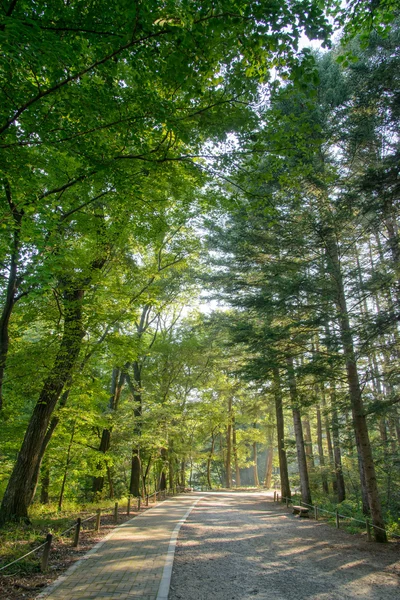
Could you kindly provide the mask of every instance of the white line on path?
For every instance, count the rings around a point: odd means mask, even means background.
[[[167,553],[166,560],[161,581],[156,600],[168,600],[169,591],[174,557],[177,540],[181,526],[183,525],[187,518],[200,500],[201,500],[205,497],[199,497],[186,512],[183,517],[179,520],[172,533]]]

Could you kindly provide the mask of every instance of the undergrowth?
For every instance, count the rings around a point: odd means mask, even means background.
[[[63,532],[73,526],[78,516],[84,519],[95,514],[98,508],[104,509],[109,515],[114,508],[116,500],[103,500],[96,503],[89,503],[81,504],[69,501],[64,503],[64,508],[60,511],[55,503],[50,503],[45,505],[37,503],[32,506],[30,512],[30,523],[9,523],[0,529],[0,568],[19,558],[45,542],[46,536],[50,532],[56,539]],[[36,552],[23,559],[11,567],[0,572],[4,575],[14,571],[25,574],[34,573],[39,570],[39,564],[38,557],[42,550]],[[119,506],[125,508],[127,499],[119,499]],[[73,536],[73,530],[66,535],[66,539]],[[92,520],[90,526],[94,527]]]

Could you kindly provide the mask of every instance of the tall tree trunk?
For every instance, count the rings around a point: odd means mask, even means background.
[[[303,425],[305,444],[305,450],[307,462],[310,469],[314,469],[315,465],[313,453],[313,448],[311,432],[310,420],[307,418],[303,418]]]
[[[236,428],[235,419],[233,414],[232,423],[232,427],[233,449],[234,458],[235,470],[235,483],[236,487],[240,487],[241,485],[240,471],[238,459],[237,445]]]
[[[137,360],[132,363],[134,378],[134,383],[127,372],[125,374],[127,382],[133,398],[134,406],[134,435],[137,440],[133,445],[132,450],[130,488],[130,494],[138,497],[140,493],[141,465],[139,436],[140,438],[141,431],[142,405],[141,384],[141,366]]]
[[[51,418],[51,420],[41,445],[34,472],[32,476],[31,495],[28,504],[32,503],[39,478],[41,465],[47,448],[51,440],[53,434],[60,420],[59,414],[57,414]],[[70,376],[61,395],[57,407],[57,413],[58,413],[61,408],[65,407],[70,391],[70,386],[72,379]]]
[[[292,357],[288,357],[287,361],[290,396],[291,400],[293,417],[296,445],[302,499],[303,502],[310,505],[312,504],[312,500],[310,488],[305,449],[299,402],[294,370],[294,362]]]
[[[229,397],[228,402],[228,421],[226,439],[227,448],[226,453],[226,486],[228,489],[232,488],[232,478],[231,459],[232,437],[232,399],[233,398]]]
[[[141,476],[142,486],[142,495],[143,499],[145,498],[148,492],[147,479],[150,469],[152,462],[152,456],[150,455],[148,459],[148,460],[145,471],[143,473],[143,465],[141,461],[140,464]]]
[[[169,441],[168,454],[168,477],[169,489],[172,489],[174,485],[175,475],[175,466],[176,464],[175,457],[172,440]]]
[[[212,490],[211,473],[211,464],[214,452],[215,442],[215,434],[213,429],[211,436],[212,434],[211,441],[211,446],[209,454],[207,460],[207,479],[208,487]]]
[[[335,299],[339,315],[339,322],[341,337],[345,358],[347,376],[354,428],[360,466],[360,479],[362,486],[364,475],[370,511],[374,528],[375,541],[386,542],[387,538],[384,526],[372,452],[364,409],[351,328],[348,313],[337,243],[332,230],[327,230],[325,237],[328,270],[336,289],[336,295]]]
[[[181,462],[180,469],[180,479],[181,485],[184,489],[186,486],[186,461],[184,458]]]
[[[158,489],[162,491],[166,490],[167,486],[166,474],[165,471],[168,464],[168,456],[167,449],[163,447],[162,449],[161,447],[160,453],[162,461],[161,467],[161,471],[158,484]],[[172,475],[172,482],[174,485],[174,478]]]
[[[279,465],[280,471],[281,493],[283,497],[291,498],[291,493],[288,473],[287,460],[285,448],[284,425],[284,421],[282,397],[280,373],[278,368],[274,366],[273,373],[274,396],[275,400],[276,421],[277,431],[277,441]]]
[[[321,414],[321,410],[319,405],[316,406],[317,426],[317,439],[318,449],[319,461],[321,472],[322,487],[325,494],[329,494],[328,482],[325,470],[325,461],[323,445],[322,424]]]
[[[62,340],[53,367],[44,384],[26,431],[24,439],[4,496],[0,512],[0,524],[15,520],[28,520],[28,508],[33,497],[37,483],[35,476],[40,466],[42,444],[54,410],[63,388],[70,376],[76,362],[81,347],[83,335],[82,313],[83,289],[75,289],[73,286],[64,290],[63,296],[64,312],[64,328]]]
[[[337,483],[336,476],[334,473],[334,454],[331,433],[331,426],[328,414],[327,403],[326,405],[325,389],[323,385],[321,385],[321,402],[323,410],[324,418],[324,423],[326,435],[328,454],[329,463],[332,474],[332,483],[333,491],[337,494]]]
[[[224,441],[224,437],[222,433],[223,432],[220,432],[219,439],[219,447],[221,455],[221,465],[220,474],[221,482],[221,486],[224,486],[226,483],[226,468],[225,470],[226,462],[225,454]]]
[[[253,459],[254,467],[253,465],[254,485],[257,487],[259,487],[258,466],[258,457],[257,446],[257,442],[253,442]]]
[[[136,359],[131,365],[127,364],[125,366],[125,376],[132,396],[134,408],[134,435],[135,441],[132,448],[130,488],[130,493],[135,496],[140,496],[140,484],[142,472],[140,453],[140,439],[142,427],[142,395],[141,391],[142,385],[142,364]],[[148,326],[148,319],[151,309],[151,304],[146,304],[142,309],[140,319],[137,325],[137,340],[141,339]],[[133,382],[130,376],[129,371],[130,365],[133,369]]]
[[[134,445],[132,449],[131,466],[131,473],[129,490],[130,494],[136,497],[140,497],[140,482],[141,466],[140,449],[138,445]]]
[[[337,486],[336,484],[337,500],[339,504],[344,501],[346,497],[345,490],[345,484],[343,475],[341,455],[340,441],[339,436],[339,421],[334,399],[332,401],[333,410],[332,408],[332,428],[334,451],[335,471]]]
[[[270,489],[271,485],[272,476],[273,460],[273,441],[270,435],[270,440],[269,438],[268,442],[266,461],[266,469],[265,476],[264,485],[266,489]]]

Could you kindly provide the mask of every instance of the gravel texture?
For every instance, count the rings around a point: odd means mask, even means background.
[[[383,545],[366,541],[365,536],[349,534],[318,521],[295,517],[287,507],[274,504],[272,499],[264,494],[218,493],[206,493],[181,530],[176,549],[169,600],[351,600],[356,599],[393,600],[400,599],[400,544],[392,543]]]

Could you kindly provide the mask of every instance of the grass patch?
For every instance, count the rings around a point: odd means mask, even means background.
[[[78,517],[85,519],[96,514],[97,509],[101,508],[102,512],[110,514],[114,511],[115,500],[104,500],[97,503],[78,504],[70,502],[65,504],[61,512],[55,503],[46,505],[34,504],[30,512],[31,524],[19,523],[10,523],[0,529],[0,568],[5,565],[23,556],[44,542],[48,533],[52,533],[54,538],[59,538],[63,532],[72,527]],[[39,568],[39,562],[42,550],[41,549],[1,572],[4,576],[10,573],[31,574],[38,572]],[[123,498],[119,500],[119,506],[126,510],[127,501]],[[73,530],[65,535],[65,540],[73,537]],[[82,526],[94,528],[93,520]]]

